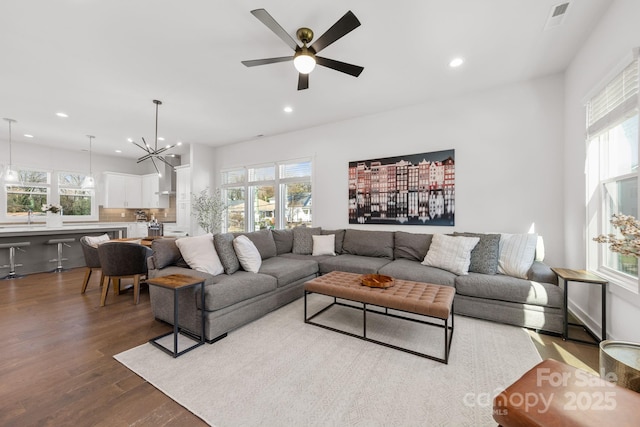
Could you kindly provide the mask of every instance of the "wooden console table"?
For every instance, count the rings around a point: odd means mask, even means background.
[[[585,270],[577,270],[553,267],[552,270],[564,281],[564,302],[563,307],[564,311],[563,340],[569,340],[594,345],[598,345],[601,341],[606,340],[606,287],[609,282],[596,275]],[[568,282],[573,282],[601,285],[601,303],[602,307],[601,312],[602,316],[601,325],[601,336],[598,340],[584,325],[568,322]],[[569,336],[569,325],[576,326],[581,326],[594,338],[594,342],[571,338]]]

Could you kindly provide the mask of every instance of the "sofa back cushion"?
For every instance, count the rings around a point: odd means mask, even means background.
[[[225,273],[230,275],[239,270],[240,264],[233,246],[234,235],[231,233],[224,233],[222,234],[217,234],[213,236],[214,246],[221,262],[224,268]]]
[[[394,237],[394,259],[407,259],[422,262],[426,255],[431,244],[433,234],[420,234],[397,231]]]
[[[495,275],[498,272],[499,246],[501,235],[499,234],[487,234],[462,232],[464,233],[454,232],[455,236],[477,237],[481,240],[472,251],[470,261],[469,272]]]
[[[301,254],[308,255],[312,254],[313,248],[313,242],[312,235],[321,235],[321,227],[297,227],[293,229],[293,244],[292,253],[297,254]]]
[[[347,229],[344,238],[342,252],[346,254],[393,259],[394,237],[394,232],[384,231],[375,231]]]
[[[167,238],[163,237],[163,238],[153,240],[151,245],[153,253],[155,268],[160,269],[171,265],[175,265],[181,267],[188,267],[188,264],[184,260],[180,251],[180,250],[176,244],[176,238]]]
[[[334,234],[335,236],[335,248],[334,250],[336,255],[341,254],[343,249],[343,242],[346,229],[326,230],[322,229],[321,232],[322,235],[329,235]]]
[[[267,259],[273,257],[277,255],[277,249],[275,241],[272,234],[272,231],[268,229],[245,233],[234,233],[235,237],[242,235],[246,236],[255,246],[260,254],[262,260]]]
[[[293,229],[278,229],[272,230],[272,234],[276,247],[276,252],[278,256],[285,253],[291,253],[293,248]]]

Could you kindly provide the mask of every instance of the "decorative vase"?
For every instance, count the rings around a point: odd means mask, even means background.
[[[49,227],[62,227],[63,223],[62,222],[62,216],[60,213],[46,212],[46,226]]]

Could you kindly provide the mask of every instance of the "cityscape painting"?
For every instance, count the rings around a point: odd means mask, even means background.
[[[388,224],[454,226],[455,213],[455,149],[433,152],[361,161],[349,162],[349,224]]]

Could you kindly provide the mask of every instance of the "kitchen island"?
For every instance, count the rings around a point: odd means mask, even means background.
[[[76,224],[70,223],[59,227],[47,227],[43,224],[29,225],[10,225],[0,226],[0,244],[23,242],[29,242],[30,246],[25,246],[16,251],[16,263],[23,265],[16,268],[16,274],[21,275],[42,272],[52,271],[56,268],[57,244],[47,244],[46,242],[52,239],[75,239],[63,248],[64,268],[73,268],[85,266],[84,256],[79,241],[82,236],[89,235],[97,236],[106,233],[112,238],[118,238],[127,237],[127,223],[86,223]],[[9,249],[2,249],[0,253],[0,266],[9,265]],[[9,272],[9,268],[1,268],[0,277],[4,277]]]

